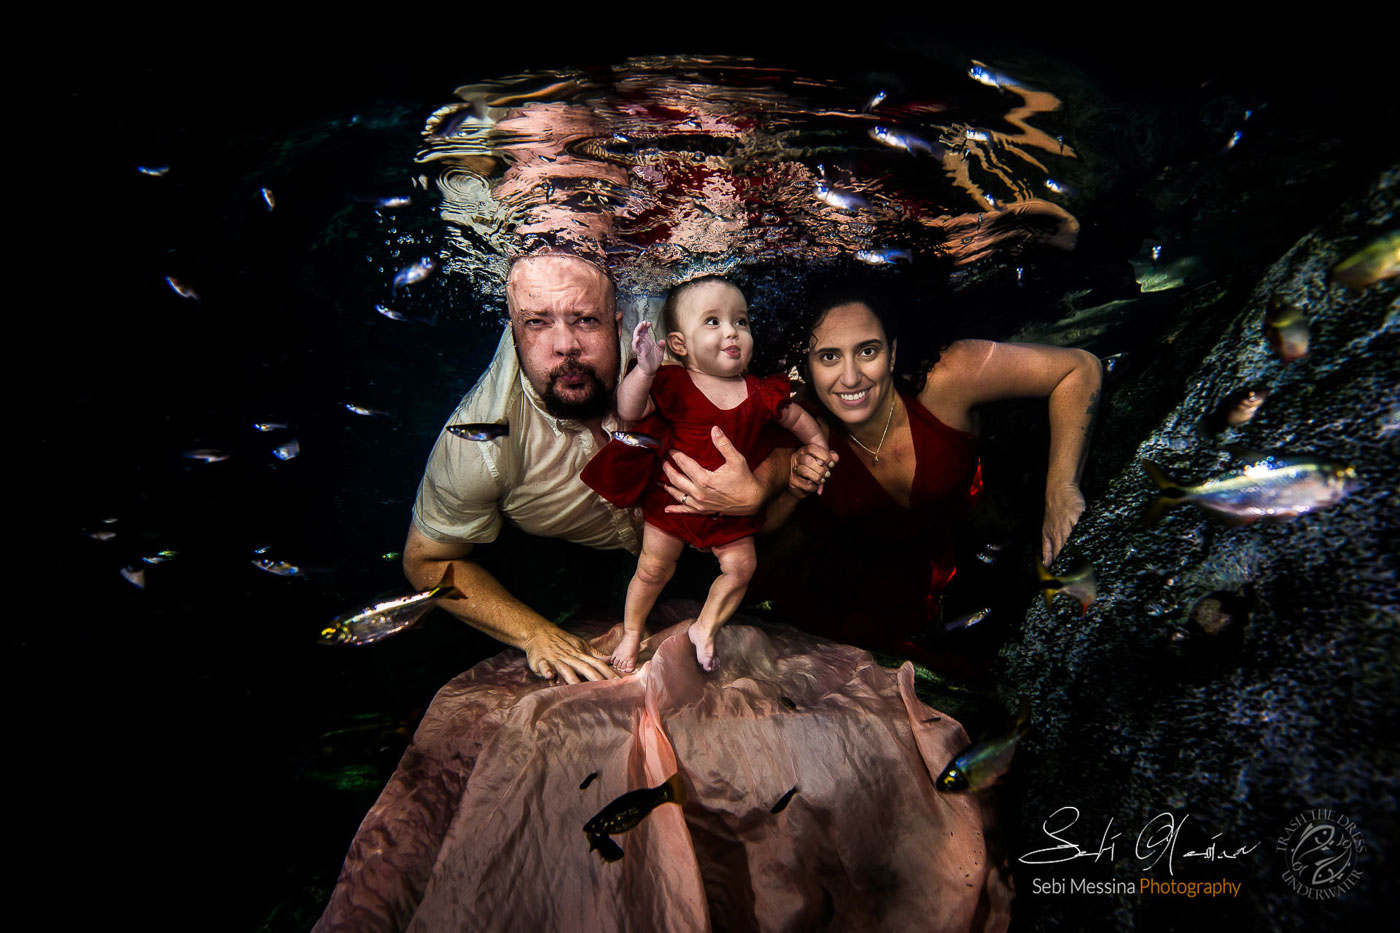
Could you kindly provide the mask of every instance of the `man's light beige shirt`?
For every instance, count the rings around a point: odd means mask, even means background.
[[[447,423],[509,423],[509,436],[485,441],[469,441],[442,430],[429,457],[413,511],[414,526],[430,539],[481,544],[496,540],[505,517],[530,534],[560,538],[599,549],[624,548],[634,553],[640,552],[641,510],[621,510],[609,504],[581,481],[580,472],[599,447],[592,432],[584,424],[550,415],[520,368],[511,328],[507,324],[490,366],[461,402]],[[607,432],[620,427],[614,414],[603,423]]]

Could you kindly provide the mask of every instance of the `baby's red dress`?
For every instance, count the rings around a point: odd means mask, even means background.
[[[704,550],[755,534],[763,523],[764,515],[715,517],[665,512],[666,506],[677,503],[665,489],[661,464],[672,449],[684,452],[706,469],[715,470],[725,462],[711,438],[711,427],[718,425],[739,453],[744,455],[751,471],[772,450],[762,439],[764,425],[777,420],[790,400],[789,379],[783,374],[762,378],[745,375],[748,395],[740,405],[728,410],[717,408],[694,383],[685,367],[678,365],[662,365],[652,381],[651,396],[657,410],[631,427],[632,432],[654,436],[661,444],[660,449],[634,447],[613,439],[582,470],[581,479],[612,504],[622,508],[642,507],[646,522]]]

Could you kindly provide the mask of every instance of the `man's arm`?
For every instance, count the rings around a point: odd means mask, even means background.
[[[529,668],[540,677],[551,680],[560,675],[567,684],[618,677],[605,656],[596,651],[584,640],[565,631],[542,617],[514,597],[487,571],[478,564],[467,559],[474,545],[463,542],[439,542],[428,537],[416,527],[410,526],[403,558],[404,573],[416,589],[428,589],[440,581],[448,566],[452,567],[454,585],[465,595],[460,598],[438,600],[441,607],[481,631],[502,642],[525,651]]]

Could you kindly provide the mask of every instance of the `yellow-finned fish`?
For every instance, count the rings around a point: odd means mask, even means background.
[[[993,785],[1007,772],[1018,741],[1029,731],[1029,706],[1023,701],[1015,723],[1011,731],[1003,735],[977,742],[964,749],[953,758],[937,778],[936,787],[941,791],[952,793],[970,791],[980,791]]]
[[[1358,474],[1354,467],[1310,456],[1292,456],[1227,448],[1245,459],[1244,464],[1216,478],[1193,486],[1173,479],[1154,463],[1142,461],[1143,467],[1163,494],[1150,506],[1145,523],[1153,523],[1168,507],[1187,502],[1217,514],[1234,523],[1247,523],[1260,519],[1289,519],[1336,503],[1358,486]]]
[[[1297,307],[1277,298],[1272,298],[1269,304],[1264,321],[1263,330],[1264,336],[1285,364],[1306,356],[1309,348],[1309,332],[1307,319]]]
[[[1051,606],[1054,595],[1062,593],[1072,596],[1081,603],[1081,615],[1087,611],[1088,606],[1097,599],[1097,581],[1093,566],[1086,560],[1080,559],[1069,572],[1057,576],[1050,573],[1043,563],[1037,560],[1037,572],[1041,588],[1047,607]]]
[[[1379,237],[1340,263],[1332,269],[1331,278],[1357,293],[1377,282],[1400,274],[1400,228]]]
[[[452,566],[449,565],[438,585],[425,591],[377,603],[360,610],[341,616],[321,631],[319,641],[323,644],[367,645],[380,641],[412,627],[433,607],[435,599],[461,596],[452,579]]]
[[[1202,428],[1209,433],[1220,433],[1227,428],[1245,424],[1253,418],[1258,409],[1269,396],[1268,389],[1256,386],[1247,386],[1228,394],[1202,423]]]

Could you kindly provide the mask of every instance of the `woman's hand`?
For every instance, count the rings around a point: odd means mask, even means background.
[[[1050,566],[1067,540],[1073,528],[1085,509],[1085,501],[1077,485],[1071,482],[1047,487],[1046,506],[1042,534],[1042,559],[1046,567]]]
[[[788,493],[796,498],[801,499],[814,492],[820,493],[824,481],[830,477],[830,471],[839,459],[839,455],[816,445],[808,445],[793,451],[791,456]]]
[[[664,487],[678,503],[666,507],[666,512],[688,514],[754,515],[760,510],[766,497],[764,488],[749,469],[745,457],[736,450],[720,428],[716,426],[711,429],[711,439],[726,461],[714,471],[707,470],[681,451],[672,452],[670,461],[662,463],[667,482]]]

